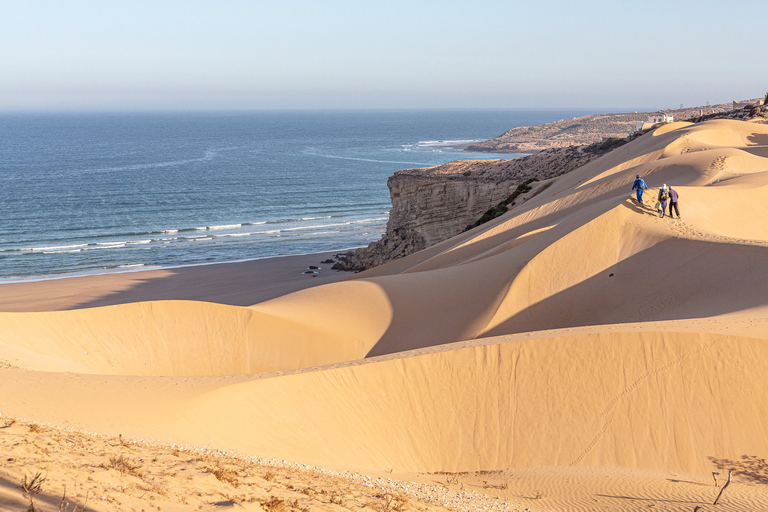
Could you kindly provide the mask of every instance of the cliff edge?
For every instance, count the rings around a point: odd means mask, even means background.
[[[646,114],[618,114],[587,116],[580,118],[584,128],[575,127],[573,121],[565,131],[563,121],[532,127],[516,128],[497,138],[472,146],[467,149],[493,151],[526,149],[540,151],[528,156],[510,159],[456,161],[433,167],[400,170],[388,179],[392,205],[386,231],[382,238],[366,247],[338,255],[334,270],[362,271],[421,250],[454,236],[472,227],[506,212],[540,192],[555,178],[580,167],[643,134],[628,128],[636,117],[648,118]],[[727,104],[670,111],[676,118],[694,122],[716,119],[734,119],[762,123],[768,123],[768,106],[762,100],[749,100],[735,105]],[[513,143],[508,135],[526,133],[530,143]],[[581,142],[599,137],[600,141],[587,144]],[[580,142],[562,148],[563,141]],[[619,128],[628,132],[613,136]]]

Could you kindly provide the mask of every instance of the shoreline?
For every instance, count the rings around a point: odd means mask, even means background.
[[[160,270],[172,270],[183,268],[224,264],[242,263],[277,258],[281,258],[297,256],[326,255],[331,258],[335,255],[366,247],[367,245],[341,248],[331,251],[325,251],[289,254],[283,254],[231,260],[176,264],[172,265],[138,264],[127,264],[109,268],[103,267],[98,271],[69,272],[56,274],[36,274],[28,276],[22,276],[0,277],[0,286],[7,284],[17,284],[66,279],[109,275]]]
[[[118,272],[38,279],[0,283],[0,312],[33,312],[71,310],[157,300],[193,300],[239,306],[248,306],[307,288],[340,280],[350,273],[330,270],[331,265],[321,263],[340,251],[334,251],[243,260],[146,269],[134,269]],[[320,267],[309,275],[309,266]]]

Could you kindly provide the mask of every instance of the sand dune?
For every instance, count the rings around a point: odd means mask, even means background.
[[[697,124],[677,123],[660,128],[556,180],[551,187],[497,219],[423,251],[341,281],[292,293],[246,307],[191,301],[155,301],[69,311],[0,314],[0,359],[12,368],[0,369],[2,413],[95,431],[217,447],[294,460],[422,472],[582,466],[706,474],[717,461],[731,461],[736,469],[742,456],[768,458],[768,389],[763,382],[768,366],[768,221],[768,126],[725,120]],[[683,220],[659,218],[652,206],[662,182],[678,189]],[[642,208],[629,196],[635,174],[642,174],[649,186]]]

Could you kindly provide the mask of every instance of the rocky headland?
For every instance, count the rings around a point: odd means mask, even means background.
[[[334,270],[361,271],[413,253],[447,239],[485,221],[498,216],[519,205],[551,184],[552,180],[579,167],[645,133],[635,131],[637,121],[647,121],[649,112],[593,115],[531,127],[515,128],[496,138],[466,147],[473,151],[511,152],[530,151],[532,155],[511,159],[454,161],[443,165],[425,168],[407,169],[396,172],[388,181],[392,206],[385,234],[367,247],[337,255]],[[665,111],[669,115],[692,122],[723,118],[768,122],[768,107],[763,100],[748,100],[743,102]]]
[[[535,126],[516,127],[497,137],[481,142],[465,146],[466,150],[477,152],[516,152],[531,153],[553,148],[559,148],[577,145],[586,145],[600,142],[610,137],[624,138],[636,132],[636,123],[647,121],[652,112],[624,113],[588,115]],[[758,104],[758,99],[741,102],[727,103],[700,107],[684,108],[659,111],[678,120],[686,120],[697,119],[704,116],[723,116],[740,109],[747,104]]]

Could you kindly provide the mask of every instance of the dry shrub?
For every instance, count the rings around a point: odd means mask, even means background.
[[[58,509],[58,512],[70,512],[70,504],[67,499],[66,492],[66,485],[64,489],[61,502]],[[85,500],[78,510],[78,502],[73,502],[71,512],[85,512],[85,508],[87,504],[90,490],[86,495]]]
[[[244,502],[248,500],[244,494],[238,495],[232,495],[223,493],[219,493],[220,496],[226,501],[228,501],[234,504],[239,504]]]
[[[43,428],[39,425],[35,423],[30,423],[27,427],[31,433],[39,433],[43,431]]]
[[[29,501],[28,512],[36,512],[40,509],[35,508],[34,499],[42,490],[42,485],[47,478],[41,475],[43,474],[39,472],[30,478],[26,474],[23,478],[21,486],[24,493]]]
[[[102,467],[106,469],[115,469],[122,474],[127,474],[141,478],[144,474],[139,471],[142,465],[122,455],[110,456],[108,464],[102,464]]]
[[[272,496],[269,500],[260,502],[261,506],[268,512],[284,512],[288,510],[288,509],[284,501],[274,496]]]
[[[401,493],[396,495],[389,493],[387,493],[375,496],[379,499],[379,501],[368,505],[379,512],[403,512],[405,509],[405,505],[408,501],[408,497],[404,494]]]
[[[167,495],[167,491],[162,483],[158,482],[153,478],[149,479],[142,478],[142,482],[136,486],[141,490],[147,492],[153,492],[160,495],[165,496]]]
[[[206,466],[202,469],[207,472],[212,473],[218,480],[229,484],[236,488],[240,485],[239,475],[237,471],[230,469],[221,467],[217,461],[217,464],[213,466]]]

